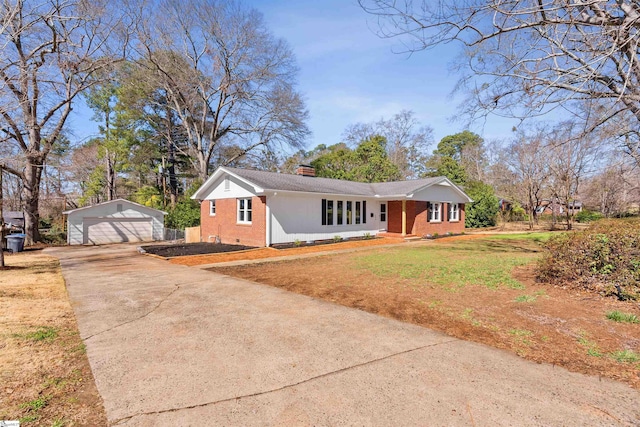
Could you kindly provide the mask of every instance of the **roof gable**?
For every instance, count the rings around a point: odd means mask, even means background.
[[[104,206],[110,204],[116,204],[120,203],[124,204],[128,204],[139,209],[146,210],[155,213],[162,213],[163,215],[167,215],[167,212],[145,206],[144,205],[120,198],[121,199],[117,199],[110,201],[108,201],[92,205],[74,209],[62,212],[63,214],[67,215],[85,210],[87,210],[101,206]]]

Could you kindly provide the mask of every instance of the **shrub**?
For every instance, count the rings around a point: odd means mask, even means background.
[[[338,235],[335,235],[333,238],[333,242],[336,243],[340,242],[342,241],[342,237]]]
[[[167,228],[183,230],[187,227],[199,226],[200,222],[200,205],[195,201],[187,199],[176,204],[175,208],[171,209],[168,209],[168,213],[165,220],[165,225]]]
[[[467,184],[464,191],[475,201],[465,207],[465,227],[470,228],[477,228],[495,226],[499,207],[498,199],[494,193],[494,189],[489,185],[478,181],[474,181]]]
[[[635,219],[627,220],[603,220],[593,223],[587,230],[571,233],[564,233],[551,238],[545,245],[545,253],[538,263],[537,270],[538,279],[552,283],[599,293],[606,296],[615,296],[622,300],[633,299],[640,299],[640,220]]]
[[[575,218],[576,222],[582,223],[586,223],[595,221],[603,218],[603,215],[600,213],[587,210],[582,210],[575,215]]]

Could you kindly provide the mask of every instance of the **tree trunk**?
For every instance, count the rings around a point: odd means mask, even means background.
[[[172,141],[169,141],[168,146],[168,170],[169,182],[170,204],[171,208],[175,208],[177,201],[178,187],[177,182],[177,178],[175,172],[175,147]]]
[[[4,246],[4,231],[5,229],[3,213],[3,170],[0,166],[0,268],[3,268],[5,265],[3,244]]]
[[[114,200],[115,196],[115,175],[113,166],[113,162],[111,160],[110,154],[107,148],[105,157],[106,159],[106,182],[107,190],[106,188],[107,198],[108,201]]]
[[[26,167],[24,171],[23,184],[24,184],[22,193],[24,202],[25,224],[25,233],[26,235],[25,244],[30,245],[40,241],[39,228],[39,206],[40,184],[42,172],[41,163],[38,158],[34,158],[28,155]]]

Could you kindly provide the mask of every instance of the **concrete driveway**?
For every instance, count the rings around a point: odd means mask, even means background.
[[[164,261],[137,254],[133,246],[119,245],[106,247],[57,248],[47,252],[59,258],[99,392],[103,398],[109,422],[113,425],[140,426],[203,426],[338,425],[383,426],[443,425],[452,426],[542,425],[547,426],[640,425],[640,393],[624,384],[568,372],[561,368],[529,362],[507,352],[464,341],[422,328],[265,286],[193,268],[172,265]]]

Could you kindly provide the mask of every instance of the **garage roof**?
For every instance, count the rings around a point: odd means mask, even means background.
[[[89,206],[74,209],[62,212],[66,215],[75,213],[80,211],[87,210],[100,206],[102,206],[110,204],[125,203],[139,208],[157,213],[162,213],[163,215],[167,215],[167,212],[145,206],[141,204],[130,201],[125,199],[120,198],[114,200],[100,203]]]

